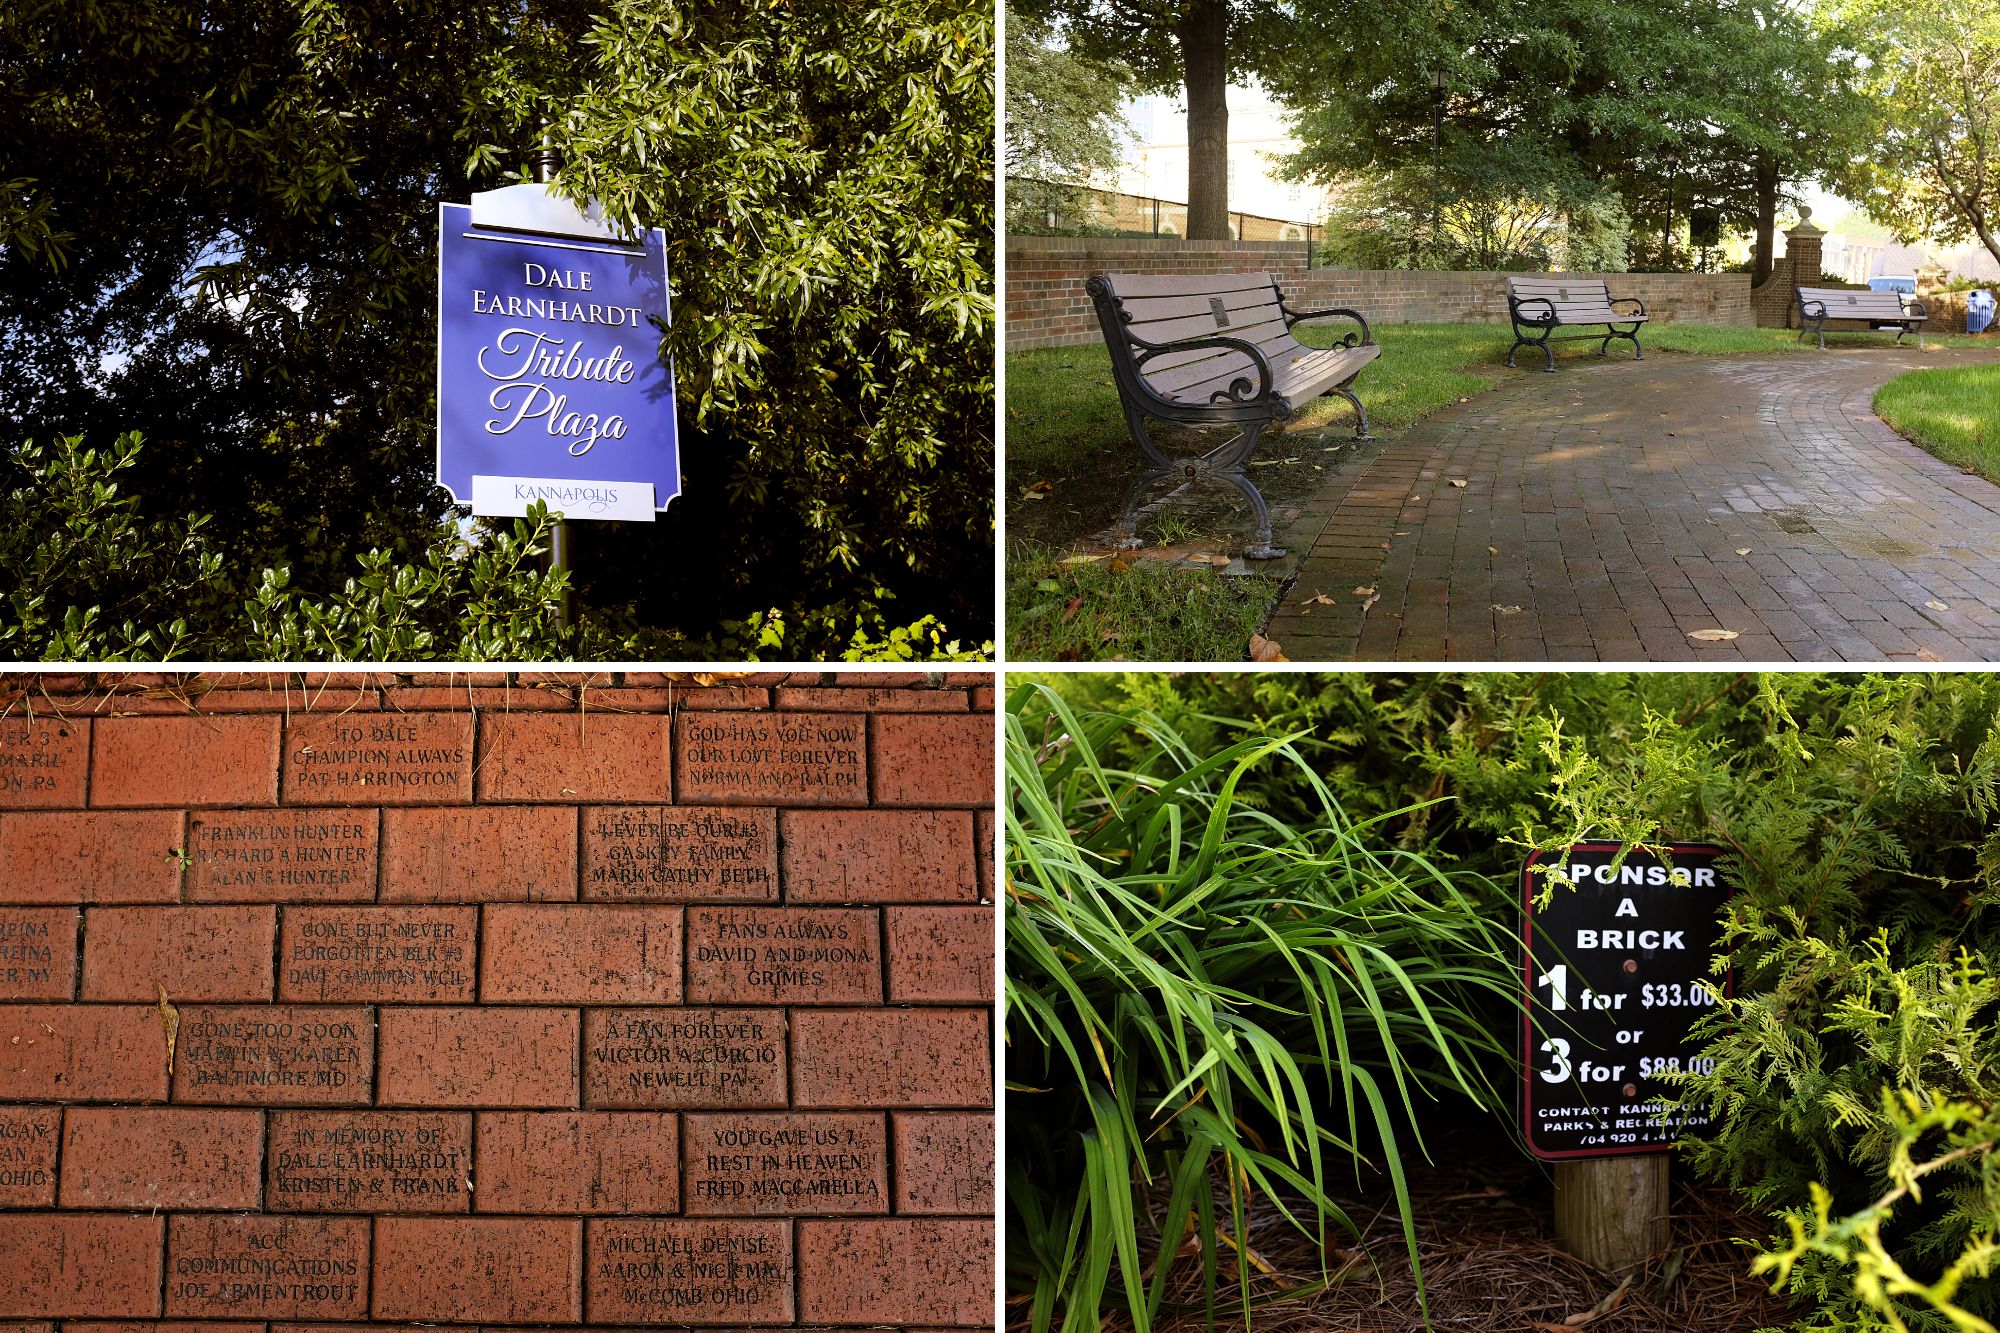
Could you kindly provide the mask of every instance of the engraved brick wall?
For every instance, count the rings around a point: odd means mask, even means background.
[[[363,1333],[372,1326],[987,1327],[994,1299],[992,680],[986,673],[782,674],[693,680],[644,674],[356,675],[0,675],[0,1324],[52,1333],[174,1333]]]

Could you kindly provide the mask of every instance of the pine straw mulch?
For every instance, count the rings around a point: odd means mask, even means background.
[[[1749,1253],[1740,1240],[1768,1234],[1761,1222],[1734,1212],[1726,1195],[1674,1180],[1670,1246],[1621,1283],[1557,1249],[1552,1237],[1552,1187],[1546,1171],[1497,1137],[1485,1145],[1463,1144],[1436,1168],[1409,1163],[1418,1243],[1433,1330],[1587,1330],[1591,1333],[1738,1333],[1783,1326],[1801,1314],[1748,1274]],[[1382,1192],[1341,1200],[1362,1237],[1329,1233],[1328,1270],[1345,1276],[1323,1289],[1257,1306],[1250,1324],[1251,1333],[1411,1333],[1424,1329],[1399,1217]],[[1322,1277],[1318,1249],[1265,1200],[1252,1212],[1250,1234],[1254,1265],[1253,1294],[1261,1297],[1309,1287]],[[1198,1250],[1185,1249],[1170,1280],[1159,1333],[1205,1333]],[[1225,1313],[1237,1287],[1226,1249],[1216,1328],[1243,1329],[1240,1313]],[[1127,1328],[1123,1317],[1106,1323],[1107,1331]],[[1218,1216],[1227,1218],[1227,1199],[1218,1198]],[[1023,1303],[1012,1314],[1025,1320]]]

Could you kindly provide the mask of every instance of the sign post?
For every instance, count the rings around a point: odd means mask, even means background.
[[[567,519],[651,521],[681,492],[673,373],[657,351],[671,312],[664,232],[626,236],[609,227],[594,204],[587,213],[548,191],[551,157],[544,151],[536,167],[542,182],[474,194],[469,205],[440,203],[437,481],[476,515],[520,516],[538,499],[563,515],[552,540],[552,567],[569,566]]]
[[[1702,983],[1720,939],[1719,911],[1732,892],[1716,866],[1725,849],[1707,844],[1672,845],[1667,859],[1634,847],[1614,870],[1619,844],[1582,842],[1558,859],[1537,851],[1523,868],[1523,1134],[1534,1156],[1557,1162],[1557,1239],[1582,1259],[1608,1271],[1631,1267],[1666,1243],[1667,1179],[1664,1154],[1683,1133],[1709,1123],[1700,1108],[1667,1111],[1678,1090],[1665,1076],[1702,1070],[1690,1029],[1712,1003]]]

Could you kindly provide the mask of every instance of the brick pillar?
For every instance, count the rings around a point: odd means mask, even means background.
[[[1802,207],[1800,224],[1786,232],[1787,242],[1786,258],[1791,268],[1791,286],[1820,285],[1823,259],[1823,240],[1825,232],[1810,223],[1811,208]]]
[[[1786,252],[1775,260],[1771,276],[1752,291],[1752,302],[1756,323],[1763,327],[1794,328],[1796,320],[1795,287],[1820,285],[1824,231],[1810,224],[1811,208],[1801,207],[1801,222],[1786,232]]]

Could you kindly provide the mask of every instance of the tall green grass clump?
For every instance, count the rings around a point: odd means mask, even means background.
[[[1228,744],[1192,746],[1157,714],[1139,707],[1077,713],[1055,691],[1031,683],[1010,695],[1006,718],[1008,1150],[1009,1261],[1013,1286],[1031,1292],[1033,1333],[1095,1331],[1105,1311],[1123,1311],[1145,1333],[1161,1310],[1174,1268],[1191,1238],[1211,1320],[1229,1256],[1242,1248],[1252,1204],[1262,1202],[1323,1245],[1331,1231],[1356,1232],[1332,1195],[1333,1172],[1385,1177],[1402,1217],[1412,1268],[1419,1263],[1402,1156],[1423,1150],[1415,1119],[1421,1099],[1457,1096],[1483,1112],[1500,1108],[1513,1060],[1511,1033],[1482,1024],[1479,1011],[1513,1003],[1513,935],[1491,880],[1445,869],[1384,832],[1407,808],[1351,819],[1315,771],[1302,735],[1231,724]],[[1247,1314],[1253,1302],[1249,1263],[1236,1262],[1234,1301]],[[1272,805],[1261,791],[1280,782],[1308,793]]]

